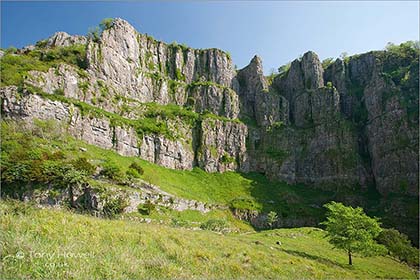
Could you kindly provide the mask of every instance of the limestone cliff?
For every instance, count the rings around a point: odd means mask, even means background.
[[[75,137],[104,148],[113,149],[124,155],[137,156],[169,168],[190,169],[196,166],[210,172],[223,172],[228,170],[263,172],[270,178],[330,188],[343,187],[373,187],[383,195],[393,193],[418,195],[418,68],[417,53],[408,50],[403,56],[387,51],[374,52],[337,60],[324,69],[315,52],[308,52],[291,63],[290,68],[270,81],[264,76],[261,59],[256,55],[244,69],[236,71],[229,55],[218,49],[199,50],[176,44],[167,44],[137,32],[127,21],[116,19],[97,39],[70,35],[60,32],[36,45],[19,51],[15,56],[81,45],[85,48],[83,67],[63,61],[48,69],[35,69],[24,75],[22,84],[2,86],[1,91],[3,117],[31,120],[36,119],[56,119],[64,122]]]

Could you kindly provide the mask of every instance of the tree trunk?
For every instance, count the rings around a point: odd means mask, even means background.
[[[349,263],[349,265],[352,265],[352,258],[351,251],[348,251]]]

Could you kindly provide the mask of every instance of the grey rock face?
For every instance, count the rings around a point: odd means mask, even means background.
[[[157,102],[161,104],[175,103],[179,105],[184,105],[186,101],[186,90],[172,92],[174,83],[169,80],[175,80],[183,85],[198,81],[207,81],[216,83],[226,87],[231,87],[234,83],[234,71],[232,63],[227,54],[217,49],[201,50],[196,50],[176,45],[169,45],[155,40],[149,36],[140,34],[127,22],[121,19],[116,19],[112,27],[104,31],[99,43],[89,42],[87,55],[90,67],[89,71],[98,79],[106,81],[107,85],[121,95],[143,102]]]
[[[254,56],[249,65],[239,71],[237,77],[239,84],[240,88],[239,92],[241,101],[241,113],[250,117],[253,118],[255,117],[255,106],[256,108],[255,100],[257,95],[263,91],[268,89],[266,81],[264,77],[263,72],[262,61],[258,56]]]
[[[410,125],[407,121],[407,109],[401,104],[401,100],[398,96],[394,96],[384,102],[385,95],[391,92],[398,92],[392,84],[388,84],[380,77],[373,73],[373,78],[364,91],[364,101],[368,114],[368,123],[366,127],[366,131],[368,140],[368,146],[372,161],[372,169],[376,182],[378,191],[385,195],[390,192],[403,193],[418,194],[418,183],[419,177],[418,170],[418,126]]]
[[[290,108],[289,113],[291,121],[296,123],[297,125],[301,125],[306,121],[304,121],[308,116],[308,110],[310,107],[310,99],[308,96],[310,91],[316,90],[324,86],[323,73],[323,69],[318,57],[314,52],[308,52],[303,55],[302,60],[294,60],[291,64],[289,71],[283,75],[279,75],[273,82],[273,85],[282,96],[288,101]]]
[[[144,135],[140,147],[140,157],[154,163],[173,169],[192,169],[194,161],[194,151],[192,145],[192,127],[184,123],[180,120],[173,121],[170,121],[172,126],[177,128],[179,138],[176,140],[171,140],[159,135]]]
[[[76,35],[69,35],[68,33],[64,32],[57,32],[47,40],[47,47],[64,47],[77,44],[86,44],[87,40],[88,39],[84,36]]]
[[[219,120],[209,119],[204,119],[201,124],[201,140],[198,155],[198,165],[206,171],[209,172],[223,172],[229,170],[236,170],[241,167],[243,162],[244,162],[246,150],[245,142],[247,134],[247,128],[244,124],[232,122],[224,122]]]
[[[86,142],[107,149],[113,149],[123,155],[130,156],[138,156],[137,137],[133,129],[126,129],[116,126],[111,126],[109,119],[84,116],[77,107],[57,101],[52,101],[33,94],[28,94],[18,95],[16,87],[6,87],[0,89],[0,95],[3,100],[2,107],[5,117],[9,117],[16,118],[30,122],[36,119],[43,120],[53,119],[63,123],[68,124],[68,130],[73,136]]]
[[[310,89],[316,89],[324,86],[323,77],[323,69],[320,61],[317,55],[313,52],[309,51],[303,55],[301,62],[301,66],[303,74],[305,88]]]
[[[337,59],[331,66],[326,69],[324,73],[324,77],[325,81],[332,83],[336,88],[340,95],[340,103],[341,111],[346,118],[351,118],[355,105],[357,101],[353,95],[347,90],[347,86],[350,82],[349,81],[348,74],[345,67],[345,63],[341,59]]]
[[[46,72],[30,71],[25,83],[49,94],[58,94],[81,101],[132,120],[144,117],[145,105],[140,103],[155,102],[162,105],[174,104],[187,107],[199,113],[211,113],[228,119],[207,118],[191,123],[177,118],[163,120],[177,136],[171,137],[150,133],[138,136],[132,127],[113,126],[107,118],[87,118],[73,106],[34,95],[18,94],[15,87],[1,88],[4,116],[29,120],[36,118],[45,119],[52,118],[69,123],[69,131],[78,138],[102,147],[115,150],[125,155],[137,155],[147,160],[169,168],[188,169],[198,166],[209,172],[222,172],[228,170],[259,171],[271,178],[284,180],[291,183],[359,185],[365,186],[373,181],[382,194],[393,192],[415,195],[418,191],[418,121],[413,120],[413,104],[418,105],[418,94],[413,89],[418,82],[418,75],[413,67],[402,81],[393,81],[387,68],[395,64],[412,67],[396,56],[388,62],[383,52],[371,52],[342,61],[338,59],[324,71],[317,55],[312,52],[305,53],[302,58],[292,62],[289,70],[277,76],[272,83],[264,77],[261,59],[256,55],[248,66],[236,72],[228,54],[217,49],[197,50],[180,45],[160,42],[147,35],[139,34],[128,22],[117,18],[111,27],[103,32],[98,42],[88,41],[83,37],[71,36],[66,33],[57,33],[48,40],[47,47],[87,44],[88,70],[83,70],[63,64]],[[232,120],[238,118],[244,120],[247,125]]]
[[[262,63],[261,59],[257,56],[255,56],[247,67],[239,71],[237,76],[240,87],[239,91],[241,99],[241,113],[243,117],[255,119],[258,125],[267,126],[280,121],[287,123],[288,121],[289,109],[287,100],[274,91],[270,91],[265,76],[264,78]]]
[[[238,95],[232,89],[215,85],[201,85],[199,86],[195,86],[189,90],[189,100],[192,104],[196,112],[203,113],[207,111],[220,116],[224,116],[231,119],[237,119],[239,112],[239,102]]]

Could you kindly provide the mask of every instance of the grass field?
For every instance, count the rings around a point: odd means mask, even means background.
[[[308,278],[332,278],[336,279],[353,278],[398,278],[411,279],[416,277],[415,273],[407,266],[387,257],[355,257],[353,266],[347,265],[347,257],[344,251],[333,249],[323,237],[323,231],[315,228],[280,229],[256,233],[223,235],[209,231],[196,231],[162,225],[145,224],[133,221],[107,220],[76,214],[62,210],[37,209],[27,204],[11,201],[2,201],[0,205],[1,279],[43,278],[48,279],[106,279],[151,278],[155,279],[200,278],[245,278],[252,279],[281,278],[285,279]],[[277,240],[282,245],[276,245]]]

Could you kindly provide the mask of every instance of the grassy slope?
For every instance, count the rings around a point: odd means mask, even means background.
[[[242,198],[253,201],[256,209],[266,212],[273,210],[284,216],[294,215],[301,216],[308,215],[319,216],[323,213],[322,209],[311,207],[310,205],[320,205],[331,200],[334,194],[330,192],[325,192],[308,188],[302,185],[291,186],[281,182],[272,182],[262,175],[255,173],[242,174],[234,172],[218,173],[208,173],[196,167],[192,171],[174,170],[165,168],[134,157],[124,157],[112,151],[102,149],[68,137],[66,143],[59,141],[53,143],[63,151],[76,158],[82,156],[92,159],[96,164],[107,159],[117,163],[124,172],[134,160],[141,162],[144,172],[143,179],[158,186],[163,190],[178,196],[189,199],[193,199],[214,204],[228,205],[233,199]],[[79,147],[85,147],[87,152],[81,152]],[[50,145],[50,142],[45,144]]]
[[[105,278],[115,279],[128,278],[237,278],[244,277],[252,279],[263,278],[332,278],[336,279],[351,278],[415,278],[415,274],[406,266],[386,257],[355,258],[353,267],[348,266],[345,251],[334,250],[322,237],[323,232],[317,229],[309,228],[272,230],[259,233],[221,235],[207,231],[195,231],[159,225],[142,224],[134,221],[105,220],[52,209],[35,209],[21,203],[0,202],[0,232],[2,265],[0,270],[2,279],[30,278],[68,279]],[[25,255],[21,258],[16,258],[17,251]],[[281,246],[274,243],[281,240]]]

